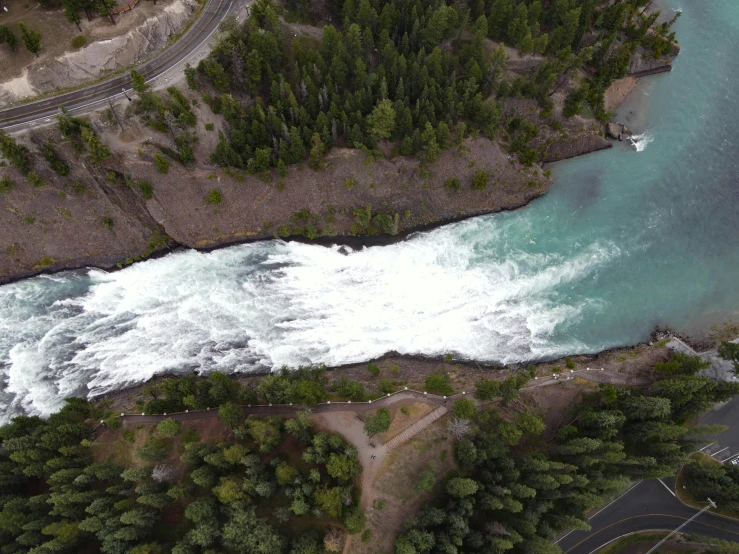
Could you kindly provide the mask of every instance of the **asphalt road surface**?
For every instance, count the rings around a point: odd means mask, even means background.
[[[701,449],[705,453],[724,463],[730,463],[739,457],[739,432],[737,432],[736,422],[739,421],[739,396],[726,403],[717,405],[701,418],[698,423],[704,425],[725,425],[730,428],[712,437],[711,437]]]
[[[669,482],[666,484],[656,479],[640,482],[624,495],[592,516],[590,522],[592,529],[588,531],[574,531],[566,535],[557,542],[564,554],[593,554],[608,544],[627,534],[639,531],[660,530],[674,530],[696,514],[698,510],[686,506],[679,501],[670,489],[674,484]],[[709,512],[705,512],[680,531],[739,543],[739,522]]]
[[[71,111],[80,111],[97,108],[107,103],[108,99],[123,99],[125,89],[131,97],[130,76],[126,73],[87,87],[34,102],[0,110],[0,128],[17,130],[44,122],[57,114],[62,106]],[[145,76],[147,81],[151,81],[171,70],[182,71],[182,67],[187,60],[195,56],[231,9],[235,0],[209,0],[200,16],[186,33],[173,45],[151,60],[136,69]]]

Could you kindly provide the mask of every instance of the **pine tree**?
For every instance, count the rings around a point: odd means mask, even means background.
[[[0,25],[0,44],[7,43],[11,50],[15,51],[17,48],[18,40],[11,28],[5,25]]]
[[[83,127],[81,131],[82,138],[86,145],[92,161],[95,165],[99,165],[108,158],[112,156],[112,153],[108,147],[90,127]]]
[[[21,37],[28,51],[39,57],[41,38],[41,34],[38,32],[26,26],[23,22],[19,22],[18,25],[21,33]]]

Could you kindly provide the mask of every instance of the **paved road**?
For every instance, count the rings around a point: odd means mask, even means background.
[[[695,515],[698,510],[683,505],[669,488],[674,485],[668,481],[665,485],[656,479],[642,481],[620,498],[591,517],[590,522],[592,529],[588,531],[574,531],[566,535],[557,543],[565,554],[593,554],[610,542],[626,534],[638,531],[657,530],[673,530]],[[684,527],[681,532],[697,534],[735,542],[739,542],[739,521],[734,521],[706,512]]]
[[[99,107],[106,103],[108,99],[123,99],[122,87],[130,92],[130,78],[128,74],[122,74],[97,84],[42,100],[18,106],[0,110],[0,128],[19,130],[46,121],[58,113],[61,106],[65,106],[69,111],[82,111]],[[185,62],[196,55],[232,8],[235,0],[209,0],[201,15],[184,36],[169,48],[137,69],[149,81],[163,75],[170,70],[180,71]]]
[[[739,458],[739,432],[737,431],[736,422],[739,421],[739,396],[726,403],[718,404],[701,418],[698,423],[708,425],[725,425],[730,428],[712,437],[706,442],[706,446],[700,449],[705,453],[714,457],[716,460],[729,463],[735,459]]]

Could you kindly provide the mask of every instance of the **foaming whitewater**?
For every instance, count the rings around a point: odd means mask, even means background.
[[[628,144],[552,166],[554,183],[550,193],[521,210],[482,217],[415,236],[403,243],[357,251],[274,241],[230,248],[210,253],[181,252],[111,273],[93,270],[38,277],[0,288],[0,408],[3,420],[22,412],[49,414],[69,395],[97,396],[167,373],[243,372],[318,364],[336,365],[369,360],[390,351],[433,356],[447,354],[481,361],[515,363],[607,349],[646,340],[655,326],[669,326],[691,335],[729,318],[739,321],[739,185],[739,147],[732,115],[738,111],[739,1],[690,2],[677,24],[682,50],[671,73],[646,79],[644,94],[635,94],[620,108],[616,118],[634,129],[648,129],[637,138],[638,156]]]
[[[111,274],[96,270],[38,277],[0,288],[0,364],[5,378],[0,407],[6,416],[21,412],[48,414],[56,409],[65,395],[94,396],[136,384],[163,373],[243,372],[306,365],[338,365],[366,360],[393,350],[405,354],[441,355],[448,353],[482,361],[516,362],[555,356],[588,347],[576,340],[552,340],[578,319],[589,300],[564,306],[551,298],[552,289],[584,279],[619,255],[616,247],[589,246],[573,257],[516,250],[500,261],[480,256],[466,232],[499,240],[500,226],[492,219],[467,222],[391,246],[352,251],[276,241],[228,248],[210,253],[182,252],[136,265]]]
[[[654,139],[654,138],[650,133],[647,132],[629,137],[629,141],[636,151],[637,152],[643,152],[646,148]]]

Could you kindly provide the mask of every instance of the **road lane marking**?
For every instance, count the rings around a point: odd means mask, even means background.
[[[726,447],[710,455],[713,457],[717,456],[719,454],[724,451],[728,449],[730,447]]]
[[[716,444],[716,442],[715,441],[707,445],[700,449],[698,450],[701,451],[702,451],[711,446],[714,444]]]
[[[588,518],[588,522],[589,521],[605,510],[607,508],[619,500],[640,484],[644,480],[639,480],[627,490],[612,501],[608,504],[599,510],[594,514]],[[565,538],[575,530],[573,530],[558,539],[552,544],[556,544]]]
[[[605,543],[597,548],[588,554],[594,554],[606,547],[608,545],[625,537],[637,534],[649,532],[663,532],[667,533],[667,530],[663,530],[657,529],[652,530],[646,529],[648,530],[636,531],[627,533],[617,537]]]
[[[676,494],[659,478],[657,479],[675,498],[676,496]]]
[[[144,75],[152,73],[160,69],[174,59],[196,40],[202,33],[198,33],[192,37],[178,50],[174,54],[152,69],[143,72]],[[60,107],[66,105],[64,102],[24,113],[18,116],[12,116],[0,119],[0,122],[11,120],[24,115],[29,115],[43,111]],[[100,93],[105,93],[119,87],[117,84],[112,87],[70,100],[72,102],[85,99]],[[203,31],[208,27],[215,17],[223,4],[224,0],[219,0],[218,4],[210,18],[203,27]],[[232,1],[223,17],[225,18],[234,6]],[[91,85],[92,87],[99,86],[103,86],[108,82],[104,82],[97,85]],[[217,27],[207,36],[207,41],[217,28]],[[31,123],[38,120],[34,120],[24,123]],[[113,80],[117,79],[121,75],[117,75]],[[45,100],[41,100],[37,102],[42,102]],[[9,111],[14,108],[8,108]],[[203,44],[201,43],[198,48]]]
[[[619,520],[586,537],[568,550],[563,553],[566,554],[579,546],[586,541],[609,528],[629,520],[647,517],[668,517],[687,521],[690,518],[668,514],[642,514],[644,515],[633,516]],[[691,524],[697,524],[716,529],[726,533],[739,536],[739,532],[731,531],[727,529],[694,520]],[[602,545],[593,552],[597,552],[604,545]]]
[[[722,460],[720,461],[723,463],[724,463],[733,459],[737,458],[739,455],[739,453],[735,454],[733,454]]]

